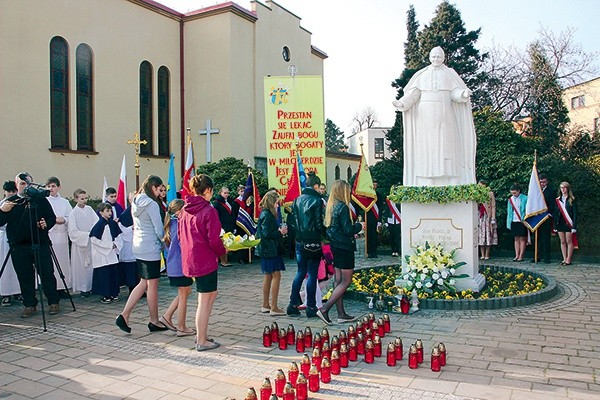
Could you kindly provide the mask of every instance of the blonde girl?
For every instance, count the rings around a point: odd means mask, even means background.
[[[191,287],[194,279],[184,276],[182,268],[181,251],[178,234],[178,218],[185,203],[182,199],[175,199],[170,202],[165,219],[164,229],[165,233],[164,240],[165,245],[168,250],[166,260],[166,267],[170,285],[178,288],[178,294],[172,301],[170,305],[160,320],[166,327],[175,332],[178,337],[196,335],[196,330],[186,327],[187,304],[187,300],[191,292]],[[177,310],[177,325],[173,324],[172,317]]]
[[[356,249],[355,235],[363,229],[363,225],[352,220],[349,207],[350,199],[350,187],[348,183],[342,180],[336,180],[332,185],[326,208],[324,225],[327,229],[327,234],[333,255],[335,275],[333,292],[326,304],[317,311],[317,316],[327,324],[333,324],[328,313],[335,303],[338,316],[337,323],[351,322],[356,318],[346,313],[343,304],[343,296],[351,282],[355,264],[354,253]]]

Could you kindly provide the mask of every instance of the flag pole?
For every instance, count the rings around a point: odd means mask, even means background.
[[[368,257],[368,211],[365,210],[365,227],[364,231],[365,235],[364,248],[365,246],[364,255],[365,259],[369,258]],[[360,141],[361,155],[363,155],[363,144],[362,140]],[[358,175],[357,173],[357,177],[358,179]]]
[[[367,247],[368,236],[367,232],[368,232],[367,226],[368,222],[367,219],[368,211],[365,211],[365,227],[364,231],[365,235],[365,239],[364,243],[365,249],[364,254],[366,260],[368,257],[368,251],[367,253],[368,245]]]
[[[538,229],[535,230],[534,245],[534,263],[537,264],[538,260]],[[534,166],[537,171],[537,149],[534,149]]]
[[[252,264],[252,248],[248,248],[248,260],[249,264]],[[247,169],[247,176],[250,176],[251,172],[251,164],[250,160],[248,160]],[[255,200],[256,202],[256,199]]]

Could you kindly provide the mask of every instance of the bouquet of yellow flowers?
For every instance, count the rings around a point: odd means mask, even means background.
[[[235,251],[254,247],[259,244],[260,240],[255,238],[254,235],[243,235],[245,236],[235,235],[231,232],[227,232],[222,235],[222,240],[225,247],[230,251]]]

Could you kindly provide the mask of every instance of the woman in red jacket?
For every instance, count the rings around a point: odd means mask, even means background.
[[[189,184],[191,195],[186,197],[185,204],[179,218],[178,233],[180,241],[183,275],[195,278],[198,295],[198,305],[196,313],[196,351],[202,351],[216,349],[221,345],[208,338],[207,333],[209,318],[217,293],[217,274],[219,257],[227,252],[220,237],[221,227],[217,210],[211,206],[210,201],[213,195],[214,183],[209,176],[202,174],[193,177]]]

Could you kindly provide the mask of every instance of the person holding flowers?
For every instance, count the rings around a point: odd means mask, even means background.
[[[329,311],[335,303],[338,316],[337,323],[350,322],[356,318],[346,313],[343,303],[343,296],[351,282],[355,264],[354,254],[356,247],[355,235],[363,229],[363,225],[352,220],[349,207],[350,197],[350,185],[342,180],[336,180],[331,187],[331,191],[326,207],[324,224],[327,229],[327,236],[330,242],[331,250],[333,254],[335,275],[334,282],[334,289],[327,303],[317,311],[317,316],[327,324],[332,324],[329,315]]]
[[[271,316],[277,316],[286,315],[286,312],[278,307],[278,298],[281,276],[281,271],[285,271],[285,267],[282,255],[279,250],[281,248],[280,242],[285,234],[287,234],[287,226],[279,227],[276,220],[279,197],[276,191],[273,190],[266,193],[259,205],[261,210],[257,225],[256,237],[261,240],[257,247],[257,253],[261,259],[261,270],[264,275],[263,282],[263,300],[261,310],[262,313],[270,313]],[[269,294],[271,298],[269,302]]]
[[[216,349],[221,345],[207,337],[209,319],[217,293],[218,259],[227,252],[220,237],[221,227],[217,211],[210,203],[213,193],[214,181],[207,175],[201,174],[190,178],[189,187],[192,195],[186,197],[184,206],[178,220],[178,232],[180,244],[182,265],[184,276],[194,277],[198,294],[198,305],[196,313],[196,351],[202,351]]]

